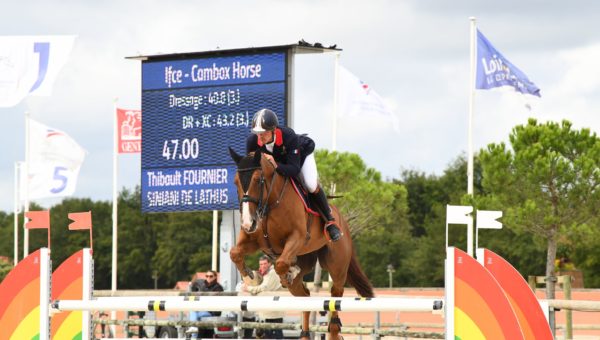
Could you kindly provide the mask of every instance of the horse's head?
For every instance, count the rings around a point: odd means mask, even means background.
[[[267,199],[268,195],[267,184],[267,180],[273,176],[274,170],[272,166],[266,160],[262,158],[260,151],[244,156],[239,155],[231,148],[229,148],[230,153],[237,166],[237,172],[235,178],[235,182],[238,192],[238,198],[240,203],[241,221],[241,226],[244,231],[248,233],[252,233],[256,231],[258,225],[266,214],[268,207]]]

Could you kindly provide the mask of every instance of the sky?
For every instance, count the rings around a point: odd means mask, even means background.
[[[3,131],[0,135],[0,211],[13,210],[14,163],[25,159],[24,112],[42,123],[66,132],[87,151],[74,196],[110,201],[112,194],[112,123],[115,97],[122,108],[141,108],[141,62],[124,58],[134,56],[295,44],[301,39],[341,48],[340,64],[365,82],[384,99],[400,123],[396,131],[388,118],[376,115],[337,119],[336,147],[338,151],[358,153],[368,166],[381,172],[385,179],[400,178],[402,170],[414,170],[440,176],[448,165],[467,151],[469,80],[469,16],[477,17],[477,27],[503,55],[526,74],[541,90],[541,98],[522,95],[508,89],[476,90],[473,123],[473,144],[476,151],[489,144],[507,141],[513,127],[526,123],[529,116],[542,121],[570,120],[577,129],[588,128],[597,133],[600,127],[600,13],[595,2],[573,1],[465,1],[406,0],[402,1],[318,1],[314,0],[208,1],[52,1],[8,1],[0,12],[1,35],[77,35],[70,57],[57,78],[50,97],[29,97],[12,108],[0,108]],[[293,129],[312,136],[319,148],[332,149],[334,68],[334,54],[296,55]],[[119,156],[118,187],[132,188],[140,183],[140,154]],[[55,204],[58,200],[38,200],[43,207]]]

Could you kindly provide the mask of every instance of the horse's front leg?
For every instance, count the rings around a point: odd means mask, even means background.
[[[275,266],[275,271],[280,277],[282,286],[287,287],[289,286],[300,271],[296,266],[292,267],[296,263],[297,255],[303,244],[304,240],[300,233],[291,234],[286,241],[283,251],[276,261]]]
[[[235,264],[242,277],[248,276],[253,280],[253,274],[251,269],[246,266],[244,259],[247,254],[253,253],[257,251],[258,247],[257,242],[249,237],[244,233],[240,233],[240,237],[237,243],[230,251],[230,258]]]

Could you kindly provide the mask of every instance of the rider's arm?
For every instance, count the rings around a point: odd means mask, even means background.
[[[277,163],[276,171],[280,174],[284,176],[291,177],[296,177],[299,173],[301,169],[301,158],[299,144],[299,139],[297,135],[293,132],[287,135],[284,135],[284,144],[286,152],[286,163]]]

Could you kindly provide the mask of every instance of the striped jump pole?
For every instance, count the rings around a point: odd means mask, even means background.
[[[252,311],[256,312],[275,311],[342,311],[349,312],[382,311],[431,312],[442,309],[444,300],[433,298],[402,298],[398,297],[362,298],[299,297],[281,296],[205,296],[163,297],[157,296],[155,297],[99,297],[88,301],[80,300],[57,300],[52,302],[52,309],[59,311],[204,311]]]

